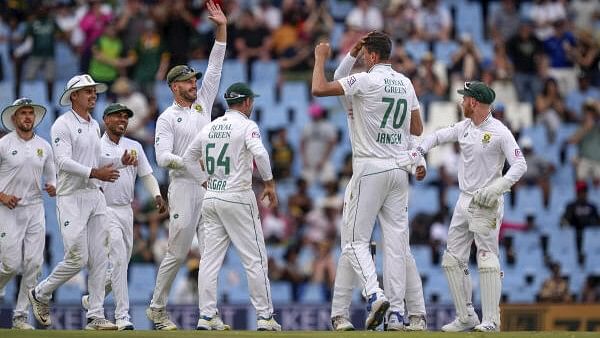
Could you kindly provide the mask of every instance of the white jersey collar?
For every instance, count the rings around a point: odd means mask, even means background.
[[[391,68],[391,64],[387,63],[380,63],[372,66],[367,72],[368,74],[377,68],[378,68],[382,67]]]
[[[111,144],[119,146],[117,145],[120,145],[116,143],[111,140],[109,136],[108,136],[106,132],[105,132],[102,137],[103,140],[105,140]],[[122,140],[122,138],[118,139],[121,140]]]
[[[238,114],[244,118],[247,119],[249,119],[249,117],[243,113],[237,110],[233,109],[227,109],[225,112],[225,114],[228,114],[233,115]]]
[[[92,123],[93,117],[88,113],[90,117],[90,119],[89,121],[83,118],[76,112],[72,109],[70,111],[79,123],[84,124],[88,124]]]

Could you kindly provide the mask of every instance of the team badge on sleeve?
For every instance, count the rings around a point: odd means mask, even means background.
[[[514,154],[515,158],[520,158],[522,155],[521,150],[519,148],[515,148],[514,150]]]
[[[355,76],[351,76],[347,79],[347,83],[350,88],[356,81],[356,77]]]
[[[252,138],[261,138],[260,132],[257,131],[253,131],[251,135]]]

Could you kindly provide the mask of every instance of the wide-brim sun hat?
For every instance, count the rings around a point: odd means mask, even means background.
[[[68,81],[66,86],[60,98],[59,102],[61,106],[69,106],[71,103],[70,98],[70,94],[74,92],[83,88],[92,86],[96,87],[96,92],[101,93],[105,92],[108,88],[107,84],[102,83],[98,83],[93,80],[89,74],[81,74],[73,77]]]
[[[42,120],[46,113],[46,108],[41,105],[33,103],[32,99],[26,98],[20,98],[15,101],[10,105],[3,109],[1,116],[1,120],[4,128],[10,131],[14,131],[16,128],[12,120],[12,117],[17,110],[24,107],[29,107],[33,108],[34,112],[35,118],[33,126],[35,128]]]

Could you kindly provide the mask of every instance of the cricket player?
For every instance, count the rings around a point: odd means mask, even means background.
[[[1,117],[4,128],[12,132],[0,139],[0,290],[4,288],[10,279],[21,269],[22,275],[17,301],[12,320],[12,329],[33,329],[28,320],[28,306],[27,291],[36,284],[42,268],[45,240],[45,217],[42,198],[42,188],[51,196],[56,195],[56,174],[52,150],[49,143],[34,133],[34,128],[42,121],[47,109],[27,98],[21,98],[5,108]]]
[[[175,66],[167,73],[167,81],[174,96],[174,103],[160,115],[157,121],[155,139],[155,149],[158,165],[169,169],[170,182],[168,196],[170,207],[169,236],[167,253],[161,263],[157,275],[156,284],[150,306],[146,311],[146,315],[154,324],[156,330],[176,330],[176,326],[169,318],[166,308],[169,290],[180,267],[189,252],[194,235],[197,235],[201,251],[204,243],[201,221],[201,208],[205,190],[201,185],[203,181],[186,171],[182,157],[185,151],[202,128],[211,121],[211,110],[218,90],[226,47],[226,31],[227,19],[219,6],[210,1],[207,4],[210,20],[216,24],[216,40],[209,58],[207,70],[199,90],[197,88],[197,80],[203,74],[183,65]]]
[[[393,299],[398,298],[402,308],[392,308],[391,313],[400,313],[403,309],[406,274],[405,264],[408,250],[408,226],[407,215],[408,193],[408,166],[397,163],[397,158],[408,149],[407,142],[411,135],[420,135],[422,128],[419,105],[412,84],[408,78],[392,69],[388,60],[391,52],[391,41],[385,33],[373,32],[364,38],[364,61],[369,71],[355,74],[328,83],[324,75],[324,64],[330,53],[330,44],[320,43],[315,49],[315,62],[312,92],[314,96],[346,96],[351,100],[352,116],[350,126],[353,154],[353,175],[346,190],[341,233],[342,249],[336,274],[332,307],[332,319],[343,314],[347,295],[338,296],[339,292],[352,289],[356,276],[368,299],[368,314],[365,325],[368,330],[374,329],[382,322],[391,303],[379,286],[374,264],[369,252],[369,244],[376,217],[379,218],[384,238],[384,273],[388,274],[391,287],[386,289]],[[403,319],[399,316],[390,316],[391,325],[403,326]],[[392,264],[401,264],[402,268],[392,268]]]
[[[410,331],[426,331],[426,312],[421,279],[412,253],[408,249],[405,264],[390,264],[385,266],[393,269],[406,268],[406,288],[404,296],[397,295],[389,278],[390,274],[384,271],[384,290],[389,290],[388,295],[390,299],[390,309],[388,309],[386,330],[391,331],[405,330]],[[345,287],[349,283],[340,283],[332,312],[332,326],[335,331],[342,331],[355,330],[349,318],[349,309],[352,298],[353,287]],[[349,76],[358,56],[364,45],[364,37],[356,43],[348,54],[343,58],[334,74],[334,80],[338,80],[345,76]],[[352,115],[351,97],[340,96],[340,101],[349,113],[347,117],[349,129],[352,129],[353,113]],[[423,180],[426,174],[425,163],[424,161],[415,168],[416,180]],[[406,302],[406,309],[408,313],[408,325],[404,326],[404,302]],[[413,143],[412,137],[407,147],[411,147]],[[384,255],[393,251],[384,249]],[[384,256],[384,261],[388,260]]]
[[[125,167],[119,170],[120,176],[115,182],[101,184],[106,201],[110,240],[109,247],[109,256],[108,283],[113,292],[116,304],[115,318],[118,330],[133,330],[135,326],[130,322],[127,280],[127,271],[132,252],[133,238],[133,210],[130,204],[133,202],[136,176],[141,179],[145,187],[154,199],[156,207],[161,213],[166,211],[167,206],[160,193],[158,182],[152,174],[153,172],[142,147],[140,143],[124,136],[127,129],[129,119],[133,116],[133,111],[123,104],[115,103],[105,107],[103,118],[106,130],[101,140],[102,152],[108,156],[117,156],[126,150],[138,160],[138,165]],[[89,301],[89,295],[83,295],[82,300],[83,307],[88,309]]]
[[[457,91],[463,96],[462,105],[465,120],[426,136],[418,147],[408,154],[413,162],[419,159],[435,146],[451,142],[459,142],[461,151],[458,173],[460,193],[449,228],[447,246],[442,258],[442,266],[447,277],[457,314],[454,321],[442,327],[442,331],[453,332],[473,330],[484,332],[500,331],[500,317],[499,304],[501,293],[501,273],[499,261],[498,235],[503,213],[503,195],[525,173],[527,168],[525,159],[514,137],[508,128],[492,116],[490,106],[495,98],[495,92],[483,82],[465,82],[463,89]],[[473,239],[477,247],[477,264],[479,268],[482,309],[482,323],[474,311],[471,298],[472,288],[468,265],[470,251]],[[502,170],[506,159],[511,166],[503,177]]]
[[[280,331],[281,327],[274,318],[265,244],[255,195],[252,189],[252,177],[254,162],[265,184],[260,200],[268,198],[271,209],[278,204],[268,153],[261,140],[261,135],[255,122],[249,119],[253,108],[254,98],[258,96],[244,83],[234,83],[226,90],[225,99],[229,108],[224,115],[204,127],[184,155],[184,161],[191,171],[198,169],[200,160],[208,176],[206,193],[202,208],[205,230],[205,248],[200,261],[199,275],[203,282],[199,284],[199,302],[200,316],[197,326],[197,330],[223,330],[228,329],[218,315],[217,308],[217,278],[230,242],[235,246],[247,274],[250,296],[257,315],[257,330],[262,331]]]
[[[97,94],[106,91],[107,85],[96,82],[87,74],[73,76],[68,82],[60,99],[60,104],[65,106],[70,104],[72,109],[59,116],[51,128],[52,144],[58,173],[57,196],[57,213],[64,246],[65,255],[47,278],[30,290],[28,294],[35,317],[43,326],[51,326],[49,303],[52,293],[86,266],[89,270],[88,280],[89,300],[90,305],[86,315],[88,321],[85,330],[116,330],[117,326],[105,319],[103,306],[106,271],[108,262],[108,229],[105,198],[99,188],[99,181],[114,182],[119,176],[119,167],[137,164],[137,160],[126,151],[118,157],[105,156],[101,150],[100,127],[91,115],[96,103]]]

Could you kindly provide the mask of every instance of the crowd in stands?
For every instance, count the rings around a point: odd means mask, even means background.
[[[321,40],[330,40],[335,55],[327,70],[334,71],[338,61],[361,36],[372,30],[384,30],[394,39],[392,66],[412,79],[429,131],[438,127],[435,107],[440,103],[451,103],[443,113],[453,122],[460,118],[456,90],[464,81],[482,79],[498,93],[493,114],[507,124],[518,139],[529,169],[507,200],[502,244],[506,265],[518,264],[520,249],[513,244],[522,233],[535,233],[549,280],[539,284],[539,301],[561,301],[600,302],[600,252],[587,252],[583,242],[586,229],[600,226],[597,208],[600,201],[600,4],[593,0],[480,1],[402,0],[217,0],[229,17],[227,59],[237,63],[251,85],[267,79],[275,94],[274,105],[284,105],[283,87],[287,83],[307,83],[295,95],[306,102],[301,112],[287,106],[277,111],[292,122],[265,131],[282,203],[277,210],[260,209],[267,245],[281,254],[270,261],[271,280],[290,282],[293,301],[301,300],[305,284],[321,286],[324,301],[330,299],[338,248],[344,188],[353,170],[346,126],[342,106],[313,100],[309,95],[314,46]],[[45,82],[47,105],[58,114],[56,85],[72,75],[57,67],[57,45],[65,46],[79,61],[73,72],[87,73],[110,88],[107,101],[117,101],[131,107],[136,115],[129,121],[128,136],[141,142],[153,158],[154,121],[165,105],[160,99],[167,69],[178,64],[200,63],[207,58],[214,37],[203,0],[29,0],[0,2],[1,23],[0,46],[6,47],[0,79],[15,97],[32,95],[22,90],[23,84],[33,80]],[[458,147],[448,147],[430,163],[427,181],[413,185],[416,191],[435,190],[433,202],[415,192],[410,199],[435,206],[411,215],[412,244],[430,248],[429,264],[439,264],[453,203],[448,201],[456,196]],[[134,203],[135,219],[132,263],[159,263],[165,252],[168,214],[158,214],[140,192]],[[547,243],[560,229],[575,228],[576,270],[571,266],[569,275],[586,274],[570,289]],[[275,64],[276,78],[268,79],[256,71],[255,63]],[[260,122],[268,119],[270,106],[258,106],[254,117]],[[196,278],[198,253],[190,252],[190,279]],[[539,209],[528,210],[530,191],[538,192]],[[155,167],[161,184],[167,186],[165,171]],[[222,102],[215,102],[213,116],[223,112]],[[543,229],[555,222],[556,230]],[[573,288],[583,291],[573,295]]]

